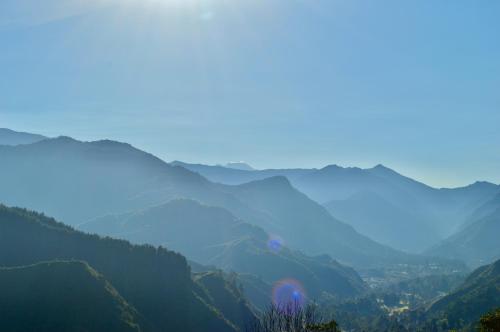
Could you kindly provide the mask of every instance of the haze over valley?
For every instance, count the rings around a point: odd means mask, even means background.
[[[383,316],[386,321],[370,328],[383,329],[394,323],[394,310],[398,310],[400,329],[415,327],[409,316],[417,314],[425,326],[451,314],[437,304],[422,311],[424,307],[458,288],[472,270],[500,259],[499,235],[500,186],[491,183],[477,182],[461,188],[437,189],[406,177],[382,165],[368,169],[339,167],[333,164],[320,169],[279,169],[261,170],[164,161],[129,144],[108,140],[84,142],[68,137],[47,138],[42,136],[2,129],[0,152],[0,200],[7,205],[2,207],[3,266],[8,268],[5,273],[31,274],[36,273],[73,274],[90,273],[87,278],[100,274],[122,301],[130,322],[116,321],[115,325],[126,324],[160,330],[177,323],[185,330],[217,329],[242,330],[272,303],[276,301],[276,287],[282,284],[335,315],[336,320],[353,330],[365,328]],[[162,321],[146,308],[150,304],[136,301],[112,269],[129,269],[128,258],[113,250],[110,254],[117,255],[111,267],[103,249],[112,246],[136,248],[138,255],[168,255],[155,247],[174,250],[183,269],[184,287],[191,287],[196,299],[183,299],[191,304],[193,312],[167,307],[163,314],[176,315],[180,322]],[[211,324],[181,319],[174,310],[181,310],[183,315],[202,315],[198,310],[218,311]],[[169,264],[151,261],[151,268],[158,264],[165,265],[165,278],[175,278]],[[228,308],[228,300],[242,303],[238,312]],[[146,266],[137,268],[147,275],[138,278],[153,278],[158,272],[147,272]],[[153,301],[163,301],[152,283],[144,284],[159,298]],[[369,316],[355,312],[368,306],[372,312]],[[467,328],[473,321],[448,323]],[[52,216],[74,228],[57,223],[43,215]],[[488,307],[499,301],[495,294],[487,294],[492,297]],[[230,297],[219,292],[233,286]],[[89,255],[77,248],[88,245]],[[12,208],[7,206],[26,208],[43,214]],[[64,293],[58,301],[74,296]],[[96,329],[101,323],[90,317]],[[21,237],[24,250],[18,251]],[[223,295],[223,303],[215,301]],[[214,300],[202,300],[207,295]]]
[[[500,42],[500,1],[297,0],[1,0],[0,5],[0,332],[500,332],[500,108]]]

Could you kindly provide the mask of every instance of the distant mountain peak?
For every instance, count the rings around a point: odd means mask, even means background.
[[[230,162],[225,165],[223,167],[230,168],[239,170],[252,171],[256,169],[254,168],[247,163],[243,161],[239,161],[237,162]]]
[[[50,138],[37,142],[35,142],[35,144],[48,145],[48,146],[65,144],[82,143],[77,140],[72,138],[68,136],[59,136],[54,138]]]
[[[263,182],[273,183],[280,184],[291,185],[290,182],[286,176],[278,175],[279,176],[274,176],[261,180]]]
[[[243,184],[240,186],[248,186],[265,187],[277,189],[280,188],[292,188],[292,186],[290,182],[287,177],[283,176],[273,176],[261,180],[257,180],[249,182],[250,183]]]
[[[378,164],[372,168],[375,169],[387,170],[390,168],[388,168],[382,164]]]
[[[363,171],[364,170],[358,167],[346,167],[340,166],[336,164],[332,164],[326,166],[322,168],[317,172],[322,173],[345,173],[343,172],[352,173],[358,173]]]
[[[472,184],[468,186],[471,187],[498,187],[498,185],[492,183],[487,181],[477,181]]]
[[[132,144],[117,141],[106,139],[105,140],[101,140],[92,142],[90,143],[97,146],[106,147],[116,147],[133,148]]]
[[[5,128],[0,128],[0,145],[8,145],[13,146],[26,144],[30,144],[35,143],[47,139],[47,137],[41,135],[24,132],[15,131],[11,129]]]
[[[344,168],[340,166],[335,164],[330,164],[332,165],[328,165],[320,169],[321,170],[333,170],[342,169]]]
[[[61,135],[63,136],[59,136],[53,140],[66,141],[70,141],[72,142],[77,141],[77,140],[69,136],[67,136]]]
[[[369,170],[380,172],[382,172],[398,174],[397,172],[390,168],[385,166],[386,165],[381,164],[377,164],[377,165],[370,169]]]

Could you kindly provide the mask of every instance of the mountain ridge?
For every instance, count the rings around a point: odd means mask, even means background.
[[[492,200],[488,202],[479,208],[472,214],[471,219],[467,221],[459,231],[440,243],[428,249],[426,253],[432,255],[441,257],[454,258],[459,257],[471,266],[474,267],[489,263],[500,258],[500,249],[498,246],[498,234],[500,234],[500,194]]]
[[[461,286],[436,302],[431,305],[426,312],[427,319],[436,325],[445,325],[445,329],[473,330],[478,322],[481,316],[487,312],[500,306],[500,260],[490,264],[479,267],[470,274]]]
[[[175,162],[177,164],[197,172],[210,180],[231,185],[236,185],[277,175],[286,176],[294,187],[316,201],[324,204],[332,215],[355,227],[357,231],[377,241],[408,252],[418,253],[439,242],[454,233],[471,212],[500,191],[500,186],[491,183],[478,181],[468,186],[455,188],[435,188],[407,177],[381,164],[367,169],[356,167],[343,167],[336,165],[328,165],[320,169],[237,171],[216,167]],[[357,194],[371,192],[388,203],[387,211],[382,215],[357,208],[352,198]],[[409,232],[396,232],[390,225],[410,225],[418,236],[412,240]],[[344,208],[337,214],[334,204],[343,204]],[[362,227],[368,223],[372,224],[372,232]],[[367,200],[366,204],[376,206],[375,201]],[[391,215],[400,215],[400,219],[391,216]],[[391,212],[388,206],[392,206],[394,210]],[[385,228],[385,233],[378,231]]]
[[[0,267],[0,291],[2,295],[0,299],[0,326],[4,329],[10,331],[27,331],[36,327],[37,331],[114,331],[118,332],[125,331],[134,332],[151,331],[148,325],[137,311],[125,301],[117,291],[97,272],[84,262],[72,261],[54,261],[50,262],[42,262],[26,266],[6,268]]]
[[[24,132],[15,131],[7,128],[0,128],[0,145],[14,146],[19,145],[26,144],[30,144],[47,139],[48,137],[41,135]]]
[[[327,253],[345,262],[359,264],[374,263],[373,256],[382,257],[389,260],[400,260],[405,255],[380,245],[357,233],[349,226],[331,217],[325,209],[294,188],[284,176],[240,186],[231,186],[213,183],[196,173],[179,166],[173,166],[150,154],[137,149],[128,144],[114,143],[110,141],[83,142],[63,137],[15,147],[0,146],[0,180],[4,184],[0,189],[0,200],[11,206],[25,206],[31,209],[44,212],[70,224],[75,225],[102,215],[123,213],[161,204],[176,198],[189,198],[214,206],[224,207],[236,216],[269,232],[275,231],[294,247],[312,255]],[[324,237],[327,228],[332,236],[319,247],[316,236]],[[307,231],[299,238],[290,230],[299,228]],[[279,190],[280,195],[269,195],[268,190]],[[359,250],[368,245],[370,250]],[[307,207],[308,214],[301,210]],[[286,239],[287,235],[296,238]]]
[[[234,324],[240,322],[229,322],[209,304],[201,301],[194,293],[195,288],[186,259],[179,254],[162,248],[132,245],[125,241],[85,234],[41,214],[18,208],[10,208],[0,205],[0,266],[9,267],[23,266],[45,261],[62,260],[74,260],[85,261],[108,280],[125,299],[140,312],[155,331],[170,329],[186,331],[208,331],[217,330],[231,332],[235,331]]]
[[[205,265],[213,265],[228,272],[258,275],[271,285],[288,277],[299,280],[312,295],[319,298],[323,292],[329,292],[332,296],[342,298],[356,296],[366,291],[367,287],[355,271],[329,258],[315,258],[291,250],[279,239],[275,238],[256,226],[247,224],[235,217],[223,208],[206,206],[194,201],[183,199],[169,202],[163,205],[134,213],[117,216],[102,217],[80,226],[83,230],[97,233],[101,235],[122,238],[138,244],[163,245],[183,253],[189,259]],[[265,268],[272,265],[273,269]]]

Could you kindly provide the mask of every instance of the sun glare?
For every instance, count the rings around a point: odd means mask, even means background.
[[[174,6],[179,7],[194,6],[201,5],[208,1],[200,0],[101,0],[101,1],[110,3],[111,2],[115,3],[119,2],[126,5],[141,5],[148,6],[152,5],[163,6]]]

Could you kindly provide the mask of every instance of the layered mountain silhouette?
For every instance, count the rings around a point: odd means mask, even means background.
[[[225,167],[233,169],[250,171],[255,170],[253,167],[248,164],[244,162],[230,162],[226,164]]]
[[[292,278],[301,282],[311,298],[318,298],[327,294],[338,299],[358,296],[368,289],[354,270],[338,263],[327,256],[312,257],[290,250],[278,239],[274,239],[258,227],[242,222],[225,209],[205,206],[191,200],[173,200],[163,205],[128,214],[108,216],[96,219],[80,226],[80,229],[112,237],[127,239],[134,243],[160,245],[184,253],[188,259],[207,265],[213,265],[228,271],[234,271],[240,274],[253,274],[271,285],[283,279]]]
[[[467,187],[451,189],[436,189],[402,175],[382,165],[370,169],[348,168],[332,165],[319,169],[285,169],[253,171],[234,170],[218,166],[211,166],[173,162],[172,165],[180,165],[202,175],[215,182],[235,185],[272,176],[286,176],[293,186],[314,200],[323,204],[332,215],[350,224],[358,231],[381,243],[403,250],[413,252],[420,252],[454,233],[467,219],[470,214],[500,191],[500,186],[485,182],[478,182]]]
[[[100,216],[134,211],[162,204],[176,198],[190,198],[211,206],[223,207],[247,223],[259,226],[267,232],[282,237],[290,248],[301,250],[310,255],[329,254],[335,259],[351,264],[366,267],[377,265],[406,263],[413,264],[428,264],[428,260],[420,257],[407,255],[375,242],[357,232],[350,226],[332,217],[326,209],[295,189],[285,177],[274,177],[237,186],[233,186],[213,183],[198,174],[181,167],[170,165],[152,155],[136,149],[128,144],[111,141],[81,142],[68,137],[61,137],[56,139],[48,139],[30,145],[10,146],[0,146],[0,182],[0,200],[11,206],[22,206],[51,215],[72,225],[76,225]]]
[[[75,260],[87,262],[96,271],[120,294],[127,303],[134,307],[147,324],[142,325],[152,331],[235,331],[243,329],[247,320],[253,317],[252,309],[242,300],[243,296],[232,291],[225,294],[212,294],[191,278],[190,270],[184,257],[179,254],[160,248],[149,246],[135,246],[123,240],[104,239],[94,235],[87,235],[39,214],[25,210],[0,206],[0,267],[16,267],[30,265],[45,261],[64,260]],[[226,299],[225,305],[232,307],[238,305],[240,312],[238,317],[245,317],[245,321],[230,321],[217,307],[212,298],[222,296]],[[46,300],[62,305],[66,301],[77,301],[64,289],[53,288],[47,290],[47,297],[52,293],[54,297]],[[72,279],[74,273],[65,273],[61,275],[55,270],[54,282],[63,278],[71,279],[61,285],[74,285],[78,282]],[[109,295],[102,293],[103,298],[87,299],[91,302],[112,301],[105,297]],[[40,306],[36,315],[40,315],[46,308]],[[81,270],[76,269],[74,278],[79,278]],[[104,308],[113,314],[117,312],[108,308]],[[90,309],[88,315],[94,314]],[[56,298],[67,294],[64,298]],[[108,317],[112,322],[114,317]],[[65,271],[64,265],[60,270]]]
[[[181,161],[174,161],[169,163],[174,166],[180,166],[202,175],[214,182],[232,185],[237,185],[253,181],[260,180],[275,176],[285,176],[292,182],[305,175],[317,171],[317,169],[278,169],[256,170],[244,170],[227,167],[220,165],[210,166],[210,165],[186,163]]]
[[[29,144],[41,141],[42,140],[47,139],[47,137],[41,135],[15,131],[5,128],[0,128],[0,145],[9,145],[13,146],[14,145]]]
[[[73,261],[69,262],[58,261],[13,268],[0,268],[0,326],[3,331],[19,332],[36,330],[42,332],[65,331],[87,331],[132,332],[149,331],[149,326],[133,307],[129,305],[107,281],[86,263]]]
[[[489,263],[500,258],[499,233],[500,235],[500,194],[492,200],[488,202],[475,211],[471,217],[460,231],[426,252],[430,254],[437,256],[452,258],[458,258],[467,262],[470,266],[475,267]]]
[[[342,220],[348,220],[351,225],[362,233],[395,247],[410,251],[417,251],[424,245],[430,245],[440,241],[440,237],[436,233],[432,225],[421,222],[425,218],[417,211],[411,212],[372,191],[361,191],[354,194],[347,199],[341,200],[334,200],[325,204],[326,209],[331,213]]]

